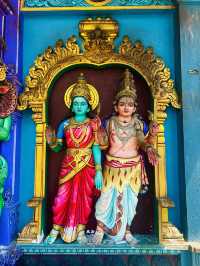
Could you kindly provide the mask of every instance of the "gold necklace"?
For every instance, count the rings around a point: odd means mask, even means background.
[[[70,128],[69,130],[71,139],[72,139],[75,144],[75,147],[80,147],[80,143],[82,142],[86,135],[87,131],[87,126],[84,126],[83,132],[82,133],[80,137],[78,138],[75,137],[73,133],[73,129],[72,131],[73,128]]]
[[[72,126],[73,128],[79,126],[79,125],[83,125],[87,123],[88,123],[89,119],[90,118],[87,118],[83,121],[82,122],[78,122],[73,118],[71,118],[70,121],[69,126]]]

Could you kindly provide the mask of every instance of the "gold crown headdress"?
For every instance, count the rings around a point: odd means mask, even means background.
[[[130,97],[134,99],[135,102],[137,97],[135,83],[133,77],[133,76],[129,70],[130,69],[126,69],[124,75],[124,77],[119,88],[117,93],[115,97],[115,102],[117,102],[120,98],[125,97]]]
[[[98,106],[99,100],[99,96],[97,91],[94,86],[93,86],[90,84],[88,84],[85,78],[83,73],[82,72],[78,78],[77,82],[73,84],[69,87],[67,89],[64,96],[64,100],[67,107],[70,108],[71,106],[72,101],[74,97],[83,97],[87,100],[90,105],[92,110],[93,110]]]

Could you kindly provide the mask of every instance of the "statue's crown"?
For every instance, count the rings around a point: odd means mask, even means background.
[[[78,78],[76,83],[73,84],[69,87],[67,89],[65,93],[64,100],[67,107],[70,108],[71,106],[72,101],[74,97],[84,97],[88,102],[91,108],[91,110],[93,110],[98,106],[99,100],[99,96],[97,91],[94,86],[93,86],[90,84],[88,84],[85,78],[83,73],[81,73]]]
[[[135,102],[137,97],[135,83],[132,73],[128,70],[130,69],[126,69],[124,75],[124,77],[119,88],[115,97],[115,101],[117,101],[121,98],[124,97],[130,97],[134,99]]]
[[[89,103],[90,101],[90,97],[91,99],[89,88],[86,80],[83,73],[81,73],[78,78],[77,82],[76,82],[72,91],[71,96],[72,98],[80,96],[81,97],[85,97],[88,101]]]

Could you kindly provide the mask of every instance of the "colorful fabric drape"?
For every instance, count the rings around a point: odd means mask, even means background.
[[[126,230],[130,230],[131,224],[136,212],[136,208],[138,200],[137,196],[142,184],[147,184],[148,182],[143,160],[141,154],[134,158],[124,159],[126,158],[119,158],[108,155],[107,154],[106,158],[104,170],[104,183],[101,195],[97,202],[96,207],[95,217],[96,217],[98,226],[101,227],[114,242],[119,242],[124,239]]]
[[[93,197],[95,192],[94,181],[95,172],[94,161],[91,148],[95,141],[95,133],[93,125],[89,119],[85,123],[79,124],[73,124],[69,123],[64,130],[64,136],[67,148],[65,157],[62,162],[59,177],[59,184],[60,184],[57,195],[55,198],[53,208],[53,220],[54,228],[60,230],[61,236],[64,241],[69,243],[76,240],[79,232],[84,230],[89,218],[93,204]]]

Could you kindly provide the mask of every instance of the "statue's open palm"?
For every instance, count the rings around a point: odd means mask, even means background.
[[[49,125],[46,129],[46,139],[48,144],[52,144],[56,142],[56,137],[55,130],[53,130]]]

